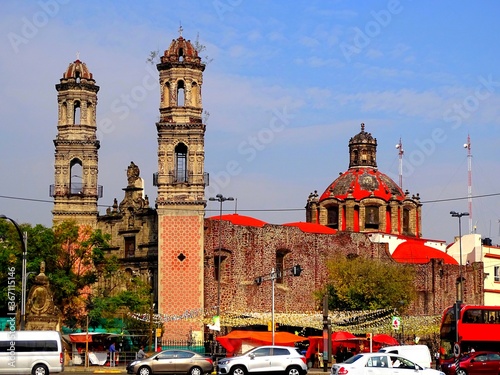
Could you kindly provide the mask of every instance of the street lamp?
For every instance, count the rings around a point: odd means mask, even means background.
[[[461,298],[458,302],[463,302],[463,288],[462,281],[463,283],[462,272],[462,244],[461,223],[461,217],[464,216],[469,216],[469,212],[464,212],[460,213],[455,211],[451,211],[450,214],[453,217],[458,217],[459,229],[459,280],[457,284],[458,285],[460,289],[459,293],[457,293],[457,298]]]
[[[21,299],[21,304],[20,325],[20,330],[25,330],[25,314],[26,292],[26,267],[27,245],[27,232],[22,233],[19,226],[16,221],[4,215],[0,215],[1,220],[2,219],[10,220],[15,227],[18,233],[20,240],[22,244],[22,273],[21,278],[22,282]]]
[[[222,213],[222,208],[223,202],[228,201],[234,201],[234,197],[225,197],[221,194],[218,194],[214,197],[210,197],[209,200],[212,201],[217,201],[220,203],[219,220],[219,228],[218,239],[219,243],[218,248],[218,264],[217,285],[217,315],[220,320],[220,315],[221,283],[221,235]]]

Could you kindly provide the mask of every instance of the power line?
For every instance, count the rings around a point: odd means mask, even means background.
[[[305,208],[280,208],[278,209],[238,209],[238,212],[282,212],[301,211]],[[0,195],[0,198],[7,199],[25,201],[39,202],[44,203],[54,203],[54,200],[49,200],[29,198],[12,196]],[[422,201],[421,200],[422,204],[427,203],[436,203],[456,201],[469,199],[469,196],[465,196],[461,197],[448,198]],[[486,198],[489,197],[500,196],[500,192],[498,193],[494,193],[477,195],[473,195],[472,199]],[[98,207],[111,207],[112,205],[97,204]],[[208,211],[217,211],[215,210],[205,210]]]

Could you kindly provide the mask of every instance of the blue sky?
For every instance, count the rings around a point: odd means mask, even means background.
[[[204,74],[203,103],[206,112],[206,172],[211,173],[207,197],[219,193],[237,198],[236,204],[227,201],[223,208],[276,224],[305,220],[304,206],[310,191],[322,193],[337,176],[348,168],[348,140],[360,131],[360,122],[378,139],[378,168],[398,182],[399,159],[396,144],[403,139],[403,188],[420,195],[423,204],[423,237],[451,241],[458,232],[457,220],[450,217],[449,211],[468,211],[468,157],[463,145],[470,133],[472,161],[472,223],[480,233],[500,243],[499,119],[500,95],[499,49],[498,45],[500,4],[494,1],[293,1],[225,0],[203,1],[113,1],[42,0],[21,2],[5,0],[0,7],[1,62],[0,67],[1,126],[0,149],[0,212],[18,221],[51,225],[52,200],[48,195],[53,180],[54,147],[57,119],[56,87],[67,66],[79,56],[87,65],[99,86],[98,124],[106,121],[112,125],[99,131],[99,184],[104,186],[104,197],[99,201],[101,214],[115,197],[121,202],[126,181],[126,169],[132,160],[140,167],[151,203],[156,197],[151,175],[157,171],[156,136],[159,96],[155,68],[146,62],[150,51],[167,49],[172,39],[178,38],[181,23],[185,39],[198,40],[207,48],[201,55],[208,63]],[[217,202],[208,202],[208,215],[218,214]],[[463,218],[462,233],[469,232],[469,221]]]

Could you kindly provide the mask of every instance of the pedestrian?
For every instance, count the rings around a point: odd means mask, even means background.
[[[440,355],[439,351],[436,351],[434,355],[435,357],[435,365],[436,370],[439,370],[440,366]]]
[[[137,354],[137,359],[143,359],[147,357],[146,353],[144,351],[144,346],[141,345],[139,350]]]
[[[110,356],[110,367],[115,367],[115,357],[116,353],[115,342],[113,341],[110,346],[109,348]]]

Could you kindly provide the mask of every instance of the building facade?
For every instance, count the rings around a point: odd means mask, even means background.
[[[403,192],[396,183],[378,170],[376,162],[377,143],[362,123],[361,132],[349,140],[349,168],[320,195],[312,193],[307,200],[305,214],[306,222],[275,225],[237,214],[205,217],[207,175],[204,169],[204,139],[206,128],[202,120],[202,92],[204,65],[190,41],[180,36],[173,40],[157,65],[160,85],[159,120],[156,124],[158,170],[154,177],[157,197],[153,206],[146,194],[138,165],[133,162],[128,165],[123,198],[101,214],[97,211],[97,200],[103,193],[97,182],[99,142],[96,137],[96,109],[98,88],[85,64],[78,60],[70,64],[57,88],[59,115],[55,145],[55,181],[51,193],[54,198],[53,221],[57,223],[69,219],[101,229],[111,236],[110,254],[118,255],[124,272],[151,284],[156,311],[165,323],[165,338],[180,339],[206,334],[206,320],[219,311],[223,322],[230,326],[230,316],[271,311],[271,283],[255,284],[255,278],[279,269],[283,276],[276,280],[275,308],[277,313],[301,314],[320,310],[314,292],[324,288],[327,278],[326,263],[337,256],[354,254],[382,262],[412,263],[418,272],[417,299],[409,309],[419,315],[437,315],[456,300],[455,281],[459,273],[458,262],[447,253],[445,243],[422,239],[420,196]],[[482,262],[475,262],[474,270],[466,281],[467,303],[480,303],[483,294]],[[300,277],[292,277],[289,270],[298,263],[303,270]],[[82,178],[79,186],[73,179],[74,174]]]

